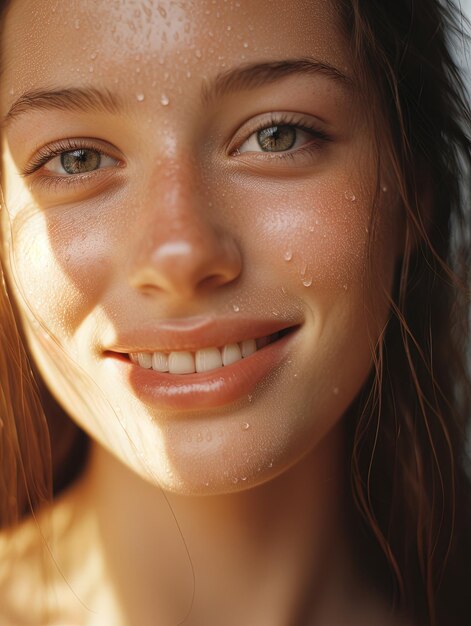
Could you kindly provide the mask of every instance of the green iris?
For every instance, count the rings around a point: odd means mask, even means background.
[[[260,130],[257,134],[257,139],[259,144],[263,151],[268,152],[272,152],[285,151],[291,149],[295,143],[296,139],[296,130],[293,126],[285,125],[274,126]]]
[[[61,155],[61,165],[68,174],[78,174],[91,172],[99,168],[101,160],[101,155],[95,151],[84,149],[77,149],[77,150],[66,152]]]

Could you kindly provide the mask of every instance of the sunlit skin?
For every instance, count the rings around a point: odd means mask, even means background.
[[[388,315],[387,297],[400,247],[399,217],[385,172],[378,181],[371,129],[364,111],[333,2],[138,2],[14,0],[4,26],[2,83],[4,230],[7,267],[33,356],[54,394],[94,442],[88,472],[54,509],[60,527],[76,509],[81,511],[58,548],[58,560],[77,586],[74,592],[110,626],[132,624],[176,623],[184,617],[191,598],[192,577],[179,532],[162,493],[166,493],[188,546],[195,573],[196,596],[188,624],[283,626],[302,614],[320,624],[388,623],[378,600],[358,581],[343,520],[345,458],[342,419],[370,372],[373,352]],[[229,328],[242,320],[280,321],[296,328],[273,367],[251,390],[227,402],[173,407],[143,400],[110,355],[125,344],[136,351],[154,348],[155,328],[180,324],[185,329]],[[72,593],[65,594],[63,613],[82,625],[96,623]],[[82,149],[95,167],[84,173],[67,173],[63,154]],[[288,149],[262,150],[258,132],[279,125]],[[94,89],[92,96],[75,93],[74,104],[65,107],[57,94],[38,97],[39,91],[63,92],[68,89]],[[255,78],[229,82],[225,73],[271,63]],[[83,544],[92,546],[96,565],[78,568]],[[317,581],[312,603],[305,603],[308,580]],[[368,251],[374,201],[378,217]],[[94,580],[93,594],[83,579]],[[281,73],[281,61],[292,67]],[[369,253],[374,280],[368,274]],[[381,198],[374,200],[379,181]]]

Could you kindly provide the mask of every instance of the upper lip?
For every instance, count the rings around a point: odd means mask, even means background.
[[[123,353],[148,352],[194,351],[209,347],[216,347],[239,342],[248,339],[254,339],[270,335],[296,325],[300,325],[301,321],[296,319],[261,319],[246,317],[218,317],[206,316],[180,319],[170,319],[148,322],[137,327],[123,330],[118,332],[113,345],[109,347],[107,351]]]

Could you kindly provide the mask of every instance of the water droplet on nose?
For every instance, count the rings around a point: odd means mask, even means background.
[[[232,308],[233,308],[234,312],[238,312],[240,311],[240,307],[239,306],[234,304]]]
[[[356,196],[350,191],[345,191],[345,193],[344,195],[346,199],[352,202],[356,201]]]
[[[168,105],[170,101],[168,96],[164,94],[163,93],[160,99],[160,104],[161,102],[162,106],[166,106]]]
[[[349,285],[345,284],[342,286],[345,291],[349,290],[348,289],[348,286]]]
[[[241,477],[242,482],[243,481],[247,481],[247,477]]]
[[[138,102],[143,102],[145,100],[145,96],[143,93],[139,93],[135,95]]]
[[[293,256],[293,254],[291,250],[287,250],[284,254],[284,260],[288,262],[292,260]]]
[[[273,461],[270,461],[267,466],[268,468],[272,468],[273,466]]]
[[[245,422],[241,424],[241,428],[243,431],[247,431],[250,427],[249,423]]]
[[[310,277],[308,278],[304,278],[302,282],[305,287],[310,287],[312,284],[312,278]]]
[[[279,313],[278,312],[274,310],[275,311],[272,311],[273,316],[277,317],[278,315],[279,317]]]
[[[233,477],[232,482],[235,484],[237,484],[239,480],[237,477]]]
[[[228,25],[227,27],[227,31],[231,31],[232,30],[232,26]]]

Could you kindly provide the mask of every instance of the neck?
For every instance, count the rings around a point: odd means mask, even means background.
[[[167,616],[162,623],[181,623],[189,612],[188,623],[265,624],[280,626],[293,623],[293,616],[305,610],[319,614],[329,613],[328,598],[332,597],[338,609],[352,580],[345,528],[343,524],[344,482],[342,460],[344,456],[342,430],[338,428],[328,435],[311,454],[266,484],[228,495],[191,497],[165,493],[159,488],[145,481],[96,444],[92,448],[91,459],[83,482],[84,506],[94,510],[99,531],[98,538],[107,579],[111,583],[124,623],[155,624],[155,615]]]

